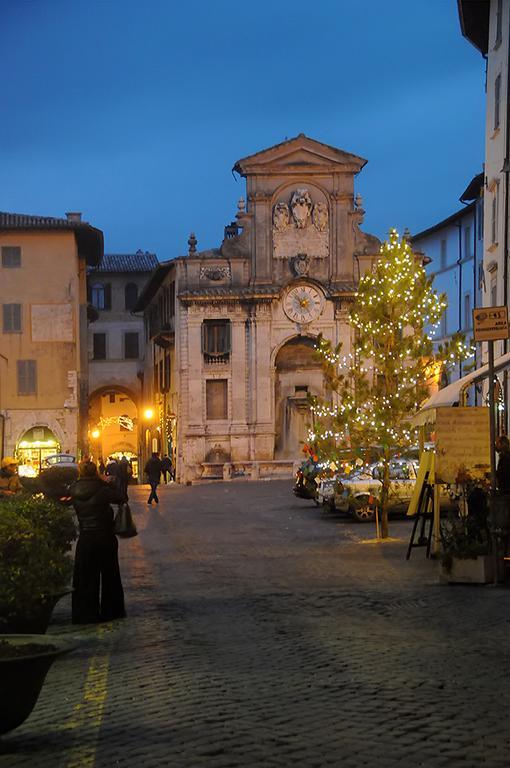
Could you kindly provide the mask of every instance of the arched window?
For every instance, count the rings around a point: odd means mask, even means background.
[[[138,297],[138,286],[134,283],[128,283],[125,287],[125,310],[131,310],[135,307]]]

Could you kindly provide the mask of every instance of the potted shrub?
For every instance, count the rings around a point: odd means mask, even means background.
[[[36,703],[47,673],[54,660],[60,655],[73,649],[77,645],[66,639],[43,635],[0,635],[0,736],[17,727],[30,715]]]
[[[487,522],[486,497],[480,489],[474,489],[468,496],[468,511],[467,515],[451,516],[441,524],[441,534],[442,550],[440,557],[442,568],[442,579],[452,583],[487,583],[493,581],[493,558],[490,554],[490,539]]]
[[[34,496],[16,496],[0,499],[0,632],[45,632],[54,606],[57,600],[68,591],[72,572],[71,545],[77,533],[71,509],[38,495]]]

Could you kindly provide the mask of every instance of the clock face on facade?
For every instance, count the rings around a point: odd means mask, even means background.
[[[298,323],[309,323],[316,319],[321,313],[323,309],[324,298],[318,289],[309,285],[299,285],[289,290],[283,300],[283,307],[284,311],[291,321]]]

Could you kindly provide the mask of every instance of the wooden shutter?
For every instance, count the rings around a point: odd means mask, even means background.
[[[111,284],[107,283],[108,284],[104,284],[104,309],[107,310],[111,310],[112,302]]]
[[[17,363],[18,385],[18,395],[27,395],[36,394],[37,390],[37,375],[36,360],[18,360]]]

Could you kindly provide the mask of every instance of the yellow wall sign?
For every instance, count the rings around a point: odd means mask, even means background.
[[[479,341],[501,340],[509,338],[508,307],[504,306],[502,307],[486,307],[473,309],[473,318],[474,340]]]

